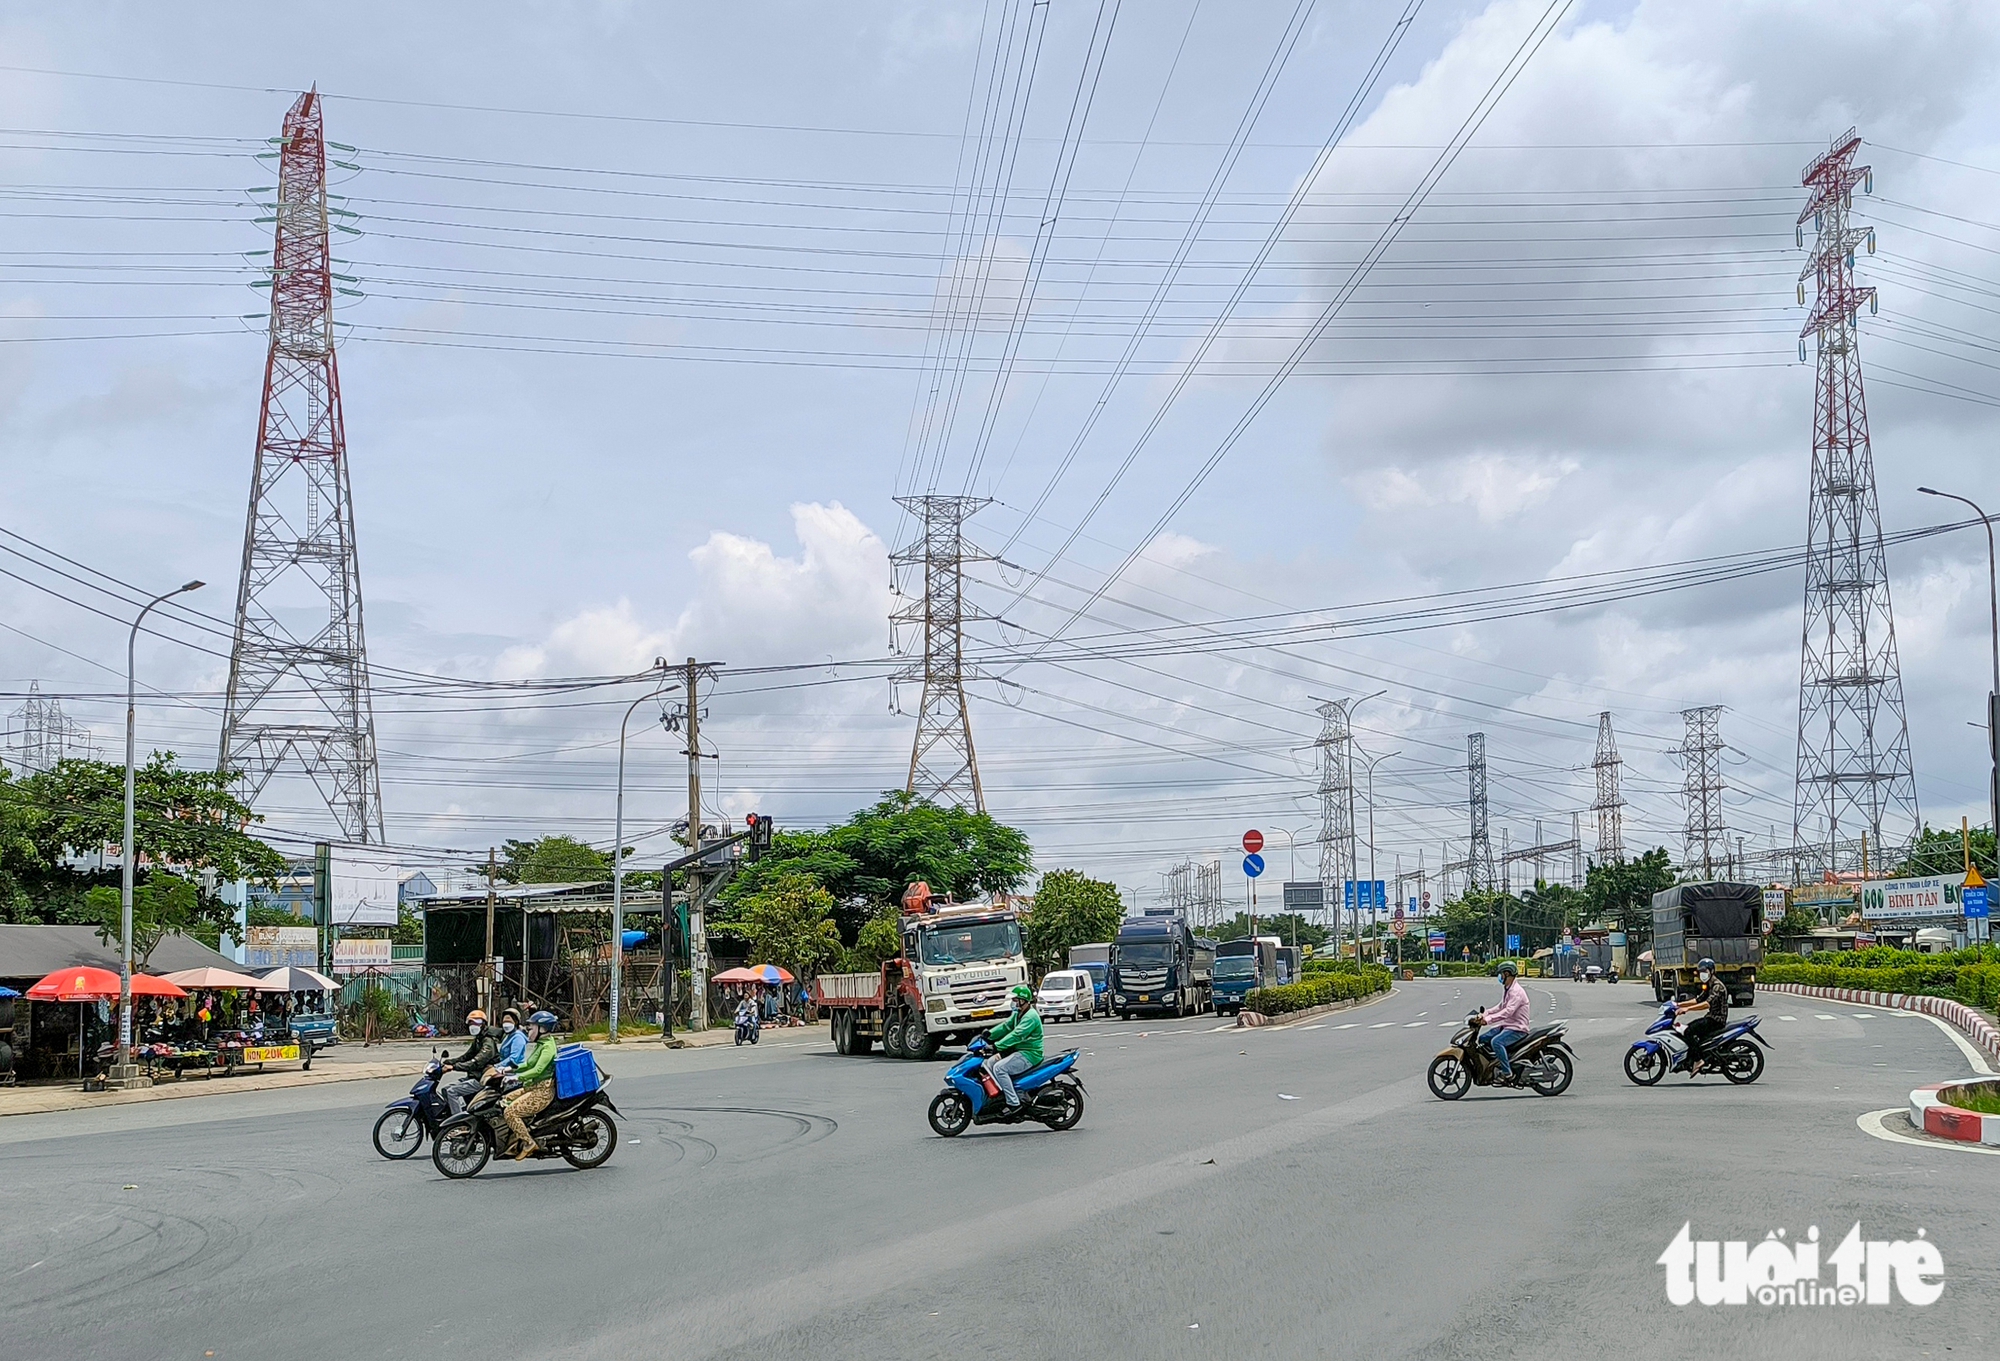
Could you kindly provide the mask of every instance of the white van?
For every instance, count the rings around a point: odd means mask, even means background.
[[[1089,1018],[1093,1011],[1095,1002],[1094,985],[1090,974],[1083,969],[1054,971],[1045,976],[1037,993],[1035,1005],[1044,1019],[1050,1021],[1063,1019],[1074,1020]]]

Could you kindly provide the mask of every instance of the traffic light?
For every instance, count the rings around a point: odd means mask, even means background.
[[[773,821],[770,817],[753,813],[746,816],[746,823],[750,831],[748,850],[749,859],[755,861],[772,848]]]

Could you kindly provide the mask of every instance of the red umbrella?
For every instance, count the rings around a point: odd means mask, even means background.
[[[79,1002],[115,999],[121,995],[121,981],[119,972],[92,966],[79,966],[49,974],[28,989],[25,995],[35,1001]],[[132,979],[132,995],[176,998],[188,996],[184,990],[166,980],[136,973]]]

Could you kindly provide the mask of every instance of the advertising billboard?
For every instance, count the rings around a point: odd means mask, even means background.
[[[392,925],[396,924],[401,867],[395,856],[377,847],[348,843],[333,843],[327,848],[329,921],[337,928],[358,925]]]

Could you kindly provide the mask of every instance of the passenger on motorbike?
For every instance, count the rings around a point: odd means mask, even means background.
[[[528,1018],[527,1033],[532,1046],[523,1065],[514,1073],[520,1085],[504,1099],[504,1119],[516,1137],[515,1161],[523,1160],[539,1150],[529,1131],[528,1122],[548,1107],[554,1098],[554,1066],[557,1050],[554,1034],[558,1018],[546,1011],[537,1011]]]
[[[443,1067],[446,1072],[455,1071],[465,1075],[463,1079],[443,1089],[443,1094],[450,1112],[456,1114],[462,1111],[472,1095],[476,1093],[485,1072],[500,1060],[500,1047],[488,1029],[485,1011],[474,1008],[466,1016],[469,1044],[464,1054],[447,1060]]]
[[[527,1038],[520,1028],[520,1014],[517,1009],[510,1007],[502,1011],[501,1026],[501,1036],[498,1042],[498,1057],[495,1062],[510,1070],[518,1068],[525,1059],[527,1051]]]
[[[1525,990],[1518,981],[1518,966],[1510,960],[1503,960],[1497,968],[1504,995],[1499,1006],[1479,1012],[1478,1019],[1484,1030],[1480,1040],[1495,1054],[1500,1081],[1518,1085],[1509,1057],[1508,1049],[1526,1038],[1531,1006]]]
[[[1684,1021],[1692,1014],[1700,1018],[1686,1024],[1683,1032],[1690,1048],[1690,1073],[1702,1072],[1708,1044],[1726,1028],[1730,1004],[1728,985],[1715,972],[1714,960],[1703,957],[1696,966],[1702,990],[1696,999],[1678,1007],[1678,1018]]]
[[[1000,1056],[986,1066],[1001,1089],[1008,1112],[1020,1110],[1021,1100],[1015,1086],[1014,1077],[1030,1070],[1043,1061],[1043,1029],[1041,1019],[1033,1007],[1034,991],[1025,985],[1016,985],[1011,991],[1013,1013],[985,1036]]]

